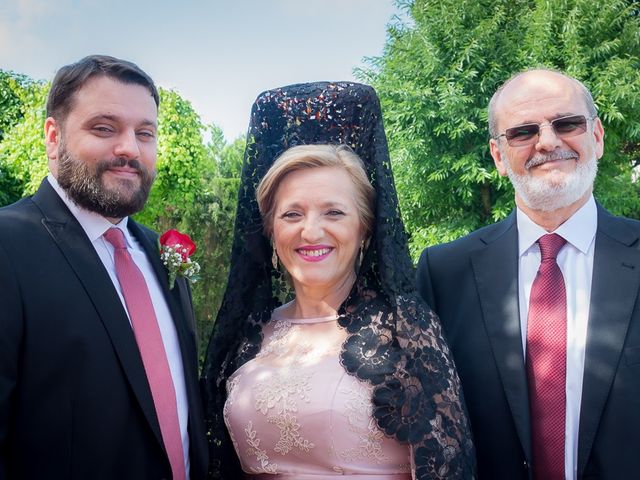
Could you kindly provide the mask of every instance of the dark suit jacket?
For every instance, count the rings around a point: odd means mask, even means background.
[[[150,390],[136,342],[125,311],[107,272],[81,226],[45,179],[36,195],[0,210],[0,479],[171,479],[170,464],[164,448]],[[159,260],[156,234],[130,220],[129,229],[146,251],[161,284],[175,324],[181,348],[188,397],[191,474],[192,479],[204,478],[207,460],[203,415],[197,380],[197,356],[190,293],[183,279],[177,281],[174,289],[168,290],[167,274]]]
[[[531,478],[531,443],[527,385],[522,347],[518,297],[518,236],[515,212],[505,220],[450,243],[429,248],[423,252],[418,265],[418,290],[440,316],[460,375],[474,435],[480,480],[514,480]],[[590,312],[588,327],[579,433],[578,462],[578,479],[622,480],[640,477],[640,222],[613,216],[598,205],[598,226],[596,237]]]

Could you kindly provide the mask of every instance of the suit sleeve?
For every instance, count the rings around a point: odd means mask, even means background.
[[[10,261],[8,252],[0,244],[0,480],[6,479],[8,475],[7,468],[10,448],[9,440],[14,408],[14,394],[18,376],[19,351],[22,340],[22,326],[23,314],[21,297],[14,268]]]
[[[418,292],[428,305],[437,313],[437,309],[431,276],[429,261],[429,249],[425,248],[422,253],[419,260],[416,271],[416,285]]]

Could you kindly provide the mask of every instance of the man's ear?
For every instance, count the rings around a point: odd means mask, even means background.
[[[53,117],[48,117],[45,121],[44,125],[45,141],[46,155],[47,153],[49,170],[56,179],[58,178],[58,156],[59,148],[62,136],[61,128],[60,124]]]
[[[45,121],[44,126],[45,140],[46,152],[49,160],[57,160],[58,153],[58,149],[61,137],[61,130],[60,125],[53,117],[48,117]]]
[[[501,176],[507,176],[507,171],[505,162],[509,161],[505,158],[504,159],[501,151],[498,144],[498,140],[494,139],[489,140],[490,148],[490,153],[494,161],[496,168]]]
[[[600,118],[596,117],[594,121],[593,131],[593,135],[595,143],[595,147],[596,159],[600,159],[604,152],[604,141],[605,133]]]

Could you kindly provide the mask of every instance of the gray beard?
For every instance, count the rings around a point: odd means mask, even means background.
[[[571,173],[564,175],[563,179],[547,178],[539,178],[528,175],[519,175],[512,170],[509,161],[505,162],[507,173],[517,195],[521,198],[525,205],[533,210],[549,212],[566,207],[576,202],[581,198],[592,188],[597,172],[598,167],[596,158],[595,156],[585,161],[577,164],[575,170]],[[542,163],[544,158],[551,158],[554,154],[544,156],[534,156],[526,165],[527,169]],[[556,158],[568,158],[575,157],[574,153],[561,152]],[[501,150],[501,155],[506,159],[505,153]]]
[[[143,209],[148,197],[156,172],[147,170],[138,160],[129,160],[122,158],[118,158],[110,160],[100,160],[91,166],[73,157],[62,143],[59,148],[58,183],[78,206],[108,218],[123,218],[133,214]],[[114,166],[120,167],[126,165],[139,171],[140,187],[135,186],[133,181],[123,180],[119,190],[107,189],[102,180],[104,172]]]

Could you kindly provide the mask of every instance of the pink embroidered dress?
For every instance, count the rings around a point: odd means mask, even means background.
[[[224,419],[243,469],[249,479],[270,480],[280,479],[315,480],[337,476],[359,480],[410,480],[411,474],[409,447],[385,436],[377,427],[372,417],[371,387],[348,374],[339,362],[340,349],[348,333],[337,326],[337,316],[308,319],[283,319],[277,310],[263,331],[264,339],[260,353],[236,371],[227,381],[228,398],[224,408]]]

